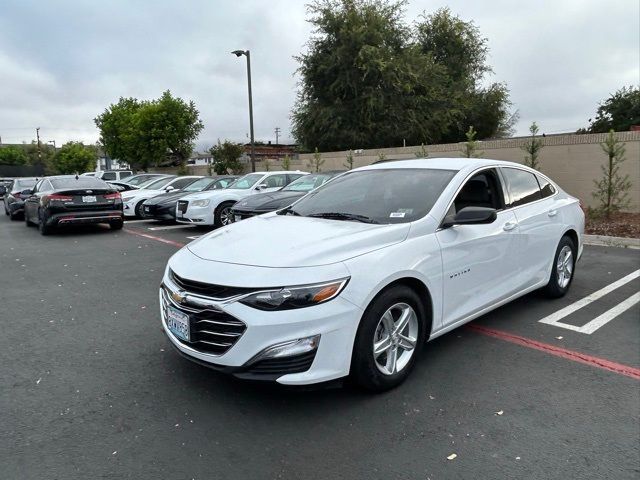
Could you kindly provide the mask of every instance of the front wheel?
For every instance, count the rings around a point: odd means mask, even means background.
[[[422,302],[414,290],[404,285],[397,285],[383,292],[373,300],[363,315],[354,344],[351,368],[351,376],[357,385],[371,391],[384,391],[395,387],[404,381],[414,366],[420,348],[425,340],[425,314]]]
[[[232,215],[231,210],[235,202],[231,201],[221,203],[215,210],[214,213],[214,226],[219,227],[229,225],[232,221]]]
[[[543,288],[543,292],[550,298],[559,298],[565,295],[569,288],[573,279],[575,268],[575,264],[577,256],[577,248],[571,238],[567,236],[563,236],[558,245],[554,258],[551,273],[548,284]]]
[[[143,200],[137,203],[134,210],[136,218],[142,218],[142,212],[144,200]]]

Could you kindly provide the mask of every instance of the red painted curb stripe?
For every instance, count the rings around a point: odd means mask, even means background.
[[[537,350],[566,359],[595,367],[639,380],[640,380],[640,369],[581,353],[512,334],[505,332],[471,324],[466,327],[481,334],[496,338],[529,348]]]
[[[124,231],[128,233],[136,235],[153,240],[181,248],[186,245],[185,244],[178,242],[147,234],[133,230],[125,228]]]

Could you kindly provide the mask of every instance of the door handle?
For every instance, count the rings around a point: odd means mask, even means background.
[[[509,221],[504,224],[503,229],[505,231],[509,231],[514,229],[519,224],[516,222]]]
[[[552,209],[548,211],[548,215],[549,217],[553,217],[557,215],[557,213],[558,213],[556,209]]]

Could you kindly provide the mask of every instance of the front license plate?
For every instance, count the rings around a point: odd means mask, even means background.
[[[98,201],[97,200],[96,196],[82,196],[82,201],[86,203],[90,203]]]
[[[168,305],[167,310],[167,325],[170,331],[179,338],[185,341],[190,341],[189,316],[186,314]]]

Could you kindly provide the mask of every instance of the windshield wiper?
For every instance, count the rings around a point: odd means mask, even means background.
[[[293,210],[291,206],[277,212],[278,215],[286,215],[290,214],[296,216],[300,216],[300,214],[294,210]]]
[[[379,224],[379,222],[369,217],[362,215],[340,212],[323,212],[306,215],[309,217],[322,218],[340,220],[350,220],[362,222],[362,223]]]

